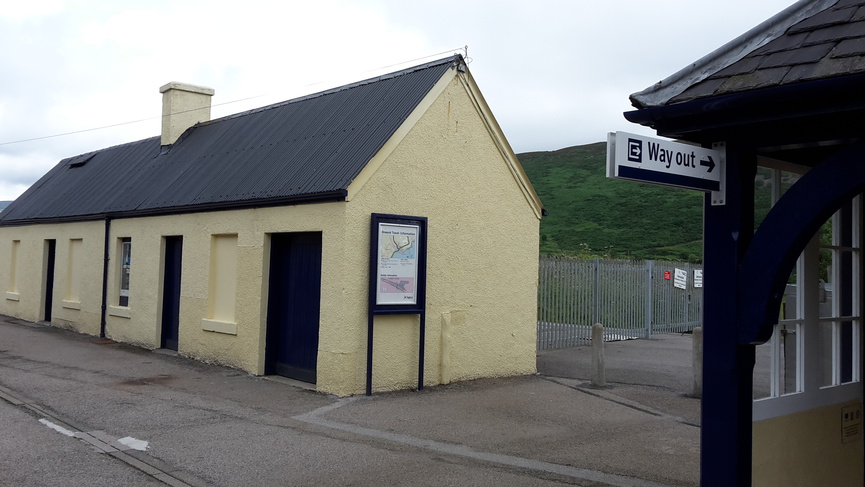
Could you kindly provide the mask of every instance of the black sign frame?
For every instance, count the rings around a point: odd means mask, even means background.
[[[428,221],[426,217],[373,213],[371,217],[370,238],[367,361],[366,395],[372,395],[372,377],[374,317],[378,315],[418,314],[420,322],[419,329],[418,391],[423,389],[427,265],[427,237]],[[392,250],[396,254],[402,252],[403,245],[409,245],[412,236],[415,236],[413,258],[403,258],[390,261],[381,255]],[[410,301],[406,304],[392,300],[397,298],[383,297],[382,286],[389,287],[394,295],[402,297],[401,301]],[[388,236],[399,233],[405,242],[393,237],[391,243],[385,240]],[[386,269],[396,277],[382,276]]]

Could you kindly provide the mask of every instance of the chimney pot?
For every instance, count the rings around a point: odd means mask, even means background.
[[[210,88],[177,82],[170,82],[159,89],[163,95],[162,106],[162,122],[161,145],[171,145],[189,128],[200,122],[210,121],[211,109],[211,98],[216,92]]]

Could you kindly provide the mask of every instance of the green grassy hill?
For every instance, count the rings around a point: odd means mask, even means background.
[[[549,152],[535,152],[517,155],[549,214],[541,222],[540,253],[549,254],[667,260],[702,261],[702,209],[704,193],[627,181],[607,179],[605,175],[606,143],[597,143]]]

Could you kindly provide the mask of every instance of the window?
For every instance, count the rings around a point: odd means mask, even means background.
[[[860,281],[862,197],[857,197],[844,206],[824,224],[804,250],[790,276],[775,329],[770,341],[757,347],[757,362],[754,372],[754,420],[760,420],[857,398],[860,376],[860,342],[862,315],[860,300]],[[784,190],[781,184],[784,177],[782,171],[774,170],[772,204]]]
[[[802,368],[803,363],[803,324],[806,287],[802,285],[804,260],[806,252],[799,260],[788,281],[779,313],[779,320],[769,341],[757,347],[757,360],[754,376],[754,399],[773,398],[803,392]],[[769,191],[755,190],[755,228],[759,225],[770,209],[778,200],[799,178],[799,174],[781,170],[760,167],[754,180],[756,186],[768,187]],[[762,202],[759,198],[767,199]]]
[[[129,291],[130,275],[131,253],[131,238],[120,238],[119,281],[119,306],[128,307],[129,305]]]
[[[828,387],[859,381],[859,337],[861,330],[861,313],[859,299],[859,267],[861,246],[859,236],[859,196],[850,204],[846,205],[833,216],[826,236],[821,238],[820,253],[820,297],[819,314],[821,345],[825,352],[822,363],[823,372],[821,386]]]

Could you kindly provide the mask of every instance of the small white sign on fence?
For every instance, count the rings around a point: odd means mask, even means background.
[[[674,287],[682,289],[686,289],[687,285],[687,278],[688,272],[683,269],[675,268],[674,273]]]
[[[702,288],[703,286],[703,272],[701,269],[697,269],[695,270],[694,271],[694,288]]]

